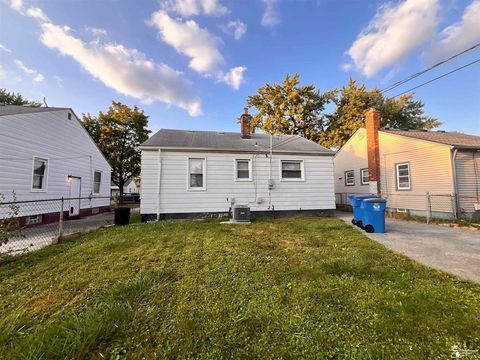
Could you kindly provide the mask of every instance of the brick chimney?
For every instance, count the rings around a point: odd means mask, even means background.
[[[240,118],[241,132],[242,139],[243,138],[250,138],[251,130],[250,124],[252,117],[248,112],[248,108],[246,107],[245,106],[243,113]]]
[[[366,126],[367,142],[368,165],[370,188],[370,192],[375,193],[379,196],[381,194],[380,177],[380,165],[379,142],[379,136],[378,131],[380,127],[380,119],[381,121],[380,112],[374,108],[370,108],[366,113],[366,119],[365,124]]]

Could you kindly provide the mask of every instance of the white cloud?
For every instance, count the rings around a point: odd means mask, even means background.
[[[192,116],[197,116],[202,113],[200,100],[192,94],[191,85],[187,82],[182,73],[173,69],[165,64],[159,64],[147,59],[145,55],[135,49],[131,49],[119,44],[108,43],[102,44],[98,42],[86,43],[70,34],[70,29],[50,23],[42,23],[41,41],[48,47],[57,50],[60,54],[72,57],[91,75],[102,82],[107,86],[125,95],[133,97],[147,103],[157,99],[168,104],[172,104],[186,110]]]
[[[221,26],[221,29],[227,34],[232,35],[237,41],[241,38],[246,34],[247,30],[247,25],[241,21],[239,20],[234,20],[236,21],[231,21],[226,25],[228,26]]]
[[[174,12],[182,16],[186,17],[190,17],[202,14],[210,16],[223,16],[228,14],[230,11],[217,0],[163,0],[162,5],[165,10]]]
[[[107,37],[108,35],[107,30],[106,30],[102,28],[91,27],[87,27],[86,30],[91,33],[94,37]]]
[[[356,68],[368,77],[372,76],[382,69],[393,65],[404,59],[414,50],[426,41],[434,36],[438,20],[437,14],[439,7],[438,0],[406,0],[395,4],[390,3],[380,7],[376,15],[367,28],[361,32],[355,41],[347,52]]]
[[[46,15],[40,8],[36,7],[30,7],[26,9],[26,15],[33,18],[40,20],[38,21],[46,22],[50,21],[48,17]]]
[[[162,40],[176,49],[180,53],[187,56],[191,59],[189,64],[190,68],[197,72],[204,74],[208,74],[224,63],[224,59],[217,46],[220,40],[212,35],[205,29],[200,27],[195,21],[191,20],[184,22],[171,18],[164,10],[160,10],[152,14],[150,24],[156,27],[159,31]]]
[[[44,76],[36,70],[30,68],[25,65],[21,60],[15,58],[14,63],[15,65],[27,75],[33,79],[33,82],[41,82],[44,80]]]
[[[233,68],[228,72],[221,77],[221,81],[225,82],[227,84],[231,87],[236,90],[238,90],[240,86],[243,82],[243,77],[245,70],[246,72],[246,67],[240,66]]]
[[[11,0],[10,5],[11,8],[16,11],[21,11],[23,8],[23,0]]]
[[[480,39],[480,0],[474,0],[470,5],[466,7],[461,20],[443,29],[436,40],[432,45],[424,54],[424,56],[428,62],[434,62],[455,54],[477,43]]]
[[[12,51],[8,48],[2,44],[0,44],[0,50],[2,50],[6,52],[11,53]]]
[[[69,27],[57,25],[51,22],[41,9],[30,7],[25,10],[22,1],[12,0],[11,7],[22,14],[35,18],[40,24],[42,31],[40,39],[45,46],[56,50],[62,55],[71,57],[76,61],[91,75],[119,93],[138,99],[146,104],[158,100],[176,106],[185,110],[192,116],[200,116],[202,112],[200,99],[193,94],[191,85],[185,78],[183,74],[162,63],[157,63],[147,58],[145,54],[135,49],[131,49],[119,44],[104,42],[100,42],[100,36],[106,36],[106,32],[102,29],[90,29],[91,34],[98,37],[93,41],[87,43],[72,35]],[[20,61],[16,60],[17,66],[27,73],[34,77],[34,81],[43,81],[43,76],[37,72],[34,76],[33,69],[29,69]],[[60,77],[55,77],[60,87],[61,81]]]
[[[262,1],[265,5],[265,10],[262,17],[261,24],[266,27],[273,27],[277,25],[280,21],[280,19],[277,8],[276,9],[277,1],[278,0],[262,0]]]

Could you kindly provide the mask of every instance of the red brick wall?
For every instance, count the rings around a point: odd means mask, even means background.
[[[380,166],[379,143],[379,137],[378,130],[380,127],[380,112],[373,108],[372,108],[367,111],[366,116],[367,149],[368,157],[368,162],[369,178],[370,182],[377,182],[377,193],[380,194]]]

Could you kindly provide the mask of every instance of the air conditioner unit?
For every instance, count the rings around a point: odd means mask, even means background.
[[[246,205],[235,205],[233,208],[233,219],[231,219],[235,222],[243,222],[247,223],[250,222],[250,208]]]

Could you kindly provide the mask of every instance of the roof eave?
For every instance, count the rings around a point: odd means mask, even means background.
[[[160,146],[156,145],[142,145],[138,148],[141,150],[165,150],[169,151],[190,152],[206,152],[229,153],[235,153],[258,154],[269,154],[269,149],[264,150],[254,151],[250,150],[232,149],[199,148],[169,147]],[[333,156],[336,154],[332,151],[319,152],[305,151],[300,151],[278,150],[273,150],[272,153],[275,154],[307,155],[312,156]]]

